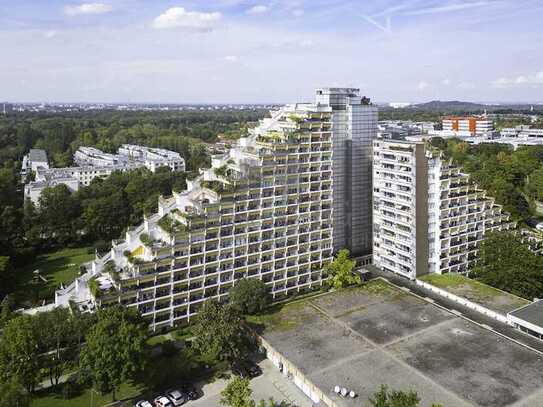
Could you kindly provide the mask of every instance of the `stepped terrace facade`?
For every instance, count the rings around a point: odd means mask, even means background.
[[[516,225],[495,201],[476,185],[460,167],[423,142],[374,140],[374,264],[383,269],[413,278],[430,273],[466,273],[477,259],[478,246],[488,231],[513,229]]]
[[[89,272],[64,289],[57,291],[56,305],[64,305],[71,301],[84,310],[118,303],[138,309],[153,330],[189,322],[208,298],[224,300],[235,281],[244,278],[258,278],[265,282],[275,299],[320,287],[324,281],[323,268],[332,258],[333,245],[332,107],[324,105],[299,104],[286,106],[263,121],[226,154],[212,157],[212,168],[200,171],[200,176],[187,182],[187,190],[159,199],[157,213],[147,217],[141,225],[127,232],[123,240],[114,241],[110,253],[92,262]]]

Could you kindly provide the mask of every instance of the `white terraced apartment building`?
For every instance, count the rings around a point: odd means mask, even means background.
[[[106,153],[96,148],[80,146],[74,154],[74,161],[78,166],[61,168],[38,167],[34,170],[35,174],[35,180],[25,185],[24,190],[25,199],[30,199],[35,205],[39,205],[39,198],[43,190],[62,184],[66,185],[71,192],[77,191],[82,186],[88,186],[96,178],[106,179],[115,171],[125,172],[144,167],[155,173],[161,167],[168,167],[173,171],[185,171],[185,162],[179,153],[162,149],[127,144],[123,144],[119,149],[117,154]]]
[[[441,153],[422,142],[374,140],[374,161],[373,171],[374,193],[373,212],[374,228],[373,261],[376,266],[413,279],[428,273],[447,273],[451,272],[466,273],[471,265],[476,261],[478,246],[487,232],[515,228],[515,223],[510,221],[507,213],[470,180],[469,175],[462,172],[461,168],[443,157]]]
[[[365,142],[369,150],[362,153],[370,160],[366,176],[371,176],[371,132],[376,132],[377,110],[364,98],[359,97],[355,89],[319,89],[316,103],[288,105],[274,112],[227,153],[212,157],[212,167],[201,171],[197,178],[187,182],[187,190],[159,200],[157,213],[147,217],[141,225],[128,231],[123,240],[114,241],[110,253],[92,262],[89,272],[64,289],[56,292],[56,304],[62,306],[73,300],[83,310],[118,303],[138,309],[153,330],[188,323],[208,297],[224,301],[232,285],[241,278],[258,278],[265,282],[275,299],[320,287],[324,281],[323,268],[333,257],[336,221],[343,231],[346,213],[340,206],[337,212],[343,217],[336,219],[334,200],[337,177],[341,178],[341,194],[353,189],[341,166],[345,165],[347,141]],[[357,191],[366,185],[365,196],[370,206],[371,180],[357,180]],[[335,162],[335,145],[340,149],[340,164]],[[368,231],[353,232],[371,236],[371,219]],[[358,164],[365,162],[361,156]]]

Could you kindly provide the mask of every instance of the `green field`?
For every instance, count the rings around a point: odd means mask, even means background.
[[[15,294],[16,301],[20,305],[28,306],[39,302],[45,299],[49,301],[53,299],[55,289],[59,287],[61,283],[66,284],[72,282],[78,274],[80,264],[87,262],[94,259],[94,254],[88,254],[89,247],[82,247],[78,248],[69,248],[39,255],[34,262],[17,271],[18,279],[17,283],[18,287]],[[33,270],[40,270],[40,275],[48,281],[41,281],[37,284],[33,284]]]
[[[421,280],[440,288],[496,311],[506,313],[525,305],[529,304],[529,301],[513,295],[459,274],[451,273],[442,275],[436,274],[431,274],[420,277]]]

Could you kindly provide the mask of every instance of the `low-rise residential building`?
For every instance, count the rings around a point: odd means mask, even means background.
[[[543,299],[539,299],[530,304],[508,313],[508,318],[511,325],[524,332],[535,337],[543,340]]]
[[[158,149],[132,145],[123,145],[119,150],[119,154],[105,153],[98,149],[91,147],[80,147],[74,154],[74,162],[79,165],[73,167],[53,168],[38,166],[35,170],[35,180],[25,185],[24,190],[25,199],[29,199],[35,204],[39,204],[39,198],[43,189],[61,184],[66,185],[70,191],[76,191],[82,186],[88,186],[94,178],[107,178],[113,171],[128,171],[144,167],[155,173],[158,168],[167,166],[173,171],[185,171],[185,161],[178,153],[162,149]]]
[[[48,169],[49,165],[46,151],[41,149],[30,149],[28,154],[23,157],[21,169],[21,176],[24,183],[27,176],[32,172],[36,172],[40,168]]]
[[[450,160],[443,157],[441,153],[422,142],[374,140],[374,198],[373,202],[374,220],[374,237],[373,254],[374,264],[380,268],[400,274],[413,279],[424,274],[456,272],[464,274],[477,259],[478,245],[489,231],[514,228],[515,224],[495,201],[470,180],[469,176]]]
[[[185,171],[185,162],[179,153],[163,149],[146,147],[137,145],[123,144],[118,151],[119,156],[126,158],[126,159],[144,163],[145,167],[154,173],[160,167],[168,166],[173,171]]]

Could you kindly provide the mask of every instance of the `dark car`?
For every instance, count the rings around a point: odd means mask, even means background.
[[[262,372],[261,368],[257,365],[251,362],[236,362],[232,367],[232,372],[237,375],[243,378],[253,378],[260,375]]]
[[[188,400],[195,400],[199,398],[200,394],[192,384],[187,383],[181,385],[181,389],[183,393],[187,396]]]

